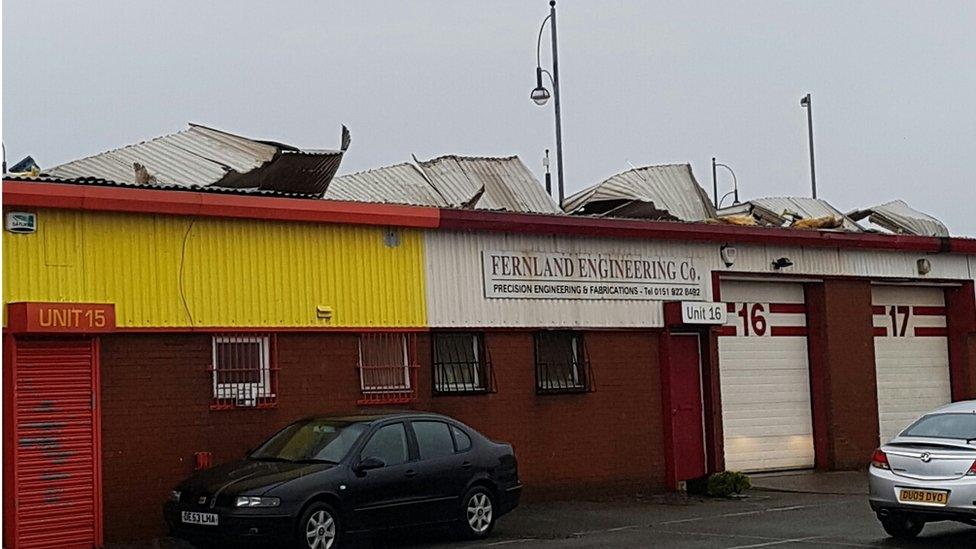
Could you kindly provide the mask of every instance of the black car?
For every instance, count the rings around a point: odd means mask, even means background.
[[[347,536],[361,532],[438,523],[450,523],[466,538],[481,538],[489,535],[497,519],[517,506],[521,490],[513,448],[508,444],[493,442],[471,428],[451,418],[431,413],[399,413],[389,414],[307,418],[286,426],[243,459],[196,473],[176,487],[164,507],[165,520],[173,535],[192,541],[230,546],[249,541],[269,541],[278,545],[316,549],[337,548]]]

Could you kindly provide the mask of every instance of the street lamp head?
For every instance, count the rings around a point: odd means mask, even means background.
[[[537,105],[542,106],[546,104],[550,97],[550,92],[544,87],[540,86],[533,89],[530,95],[531,98]]]
[[[800,103],[801,107],[805,107],[803,108],[809,107],[810,99],[810,94],[808,94],[801,98]]]
[[[542,73],[543,71],[541,67],[537,67],[537,87],[531,91],[530,97],[537,105],[541,106],[545,105],[550,97],[550,92],[543,86],[542,77]]]

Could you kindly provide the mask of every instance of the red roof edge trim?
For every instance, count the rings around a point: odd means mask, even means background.
[[[444,209],[441,213],[440,228],[450,230],[531,233],[601,237],[720,242],[729,243],[872,249],[885,249],[922,252],[938,252],[947,250],[942,238],[900,235],[889,235],[750,227],[672,222],[543,215]],[[948,250],[955,253],[976,254],[976,239],[949,239]]]
[[[427,207],[319,200],[315,200],[148,189],[117,188],[55,183],[3,181],[3,204],[7,206],[125,212],[155,214],[191,215],[285,221],[372,225],[424,228],[435,228],[439,226],[439,209]]]

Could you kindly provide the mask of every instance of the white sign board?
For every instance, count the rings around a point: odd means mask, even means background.
[[[524,252],[484,250],[482,254],[484,296],[493,299],[608,300],[701,300],[705,297],[701,276],[692,257],[646,257],[640,256],[590,253]]]
[[[35,213],[27,212],[7,212],[5,220],[5,227],[7,231],[17,233],[32,233],[36,231],[37,225],[37,217]]]
[[[683,301],[681,304],[682,324],[706,324],[725,325],[727,318],[727,306],[725,303],[711,302],[691,302]]]

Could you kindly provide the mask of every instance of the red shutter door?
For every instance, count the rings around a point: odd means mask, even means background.
[[[15,471],[16,547],[91,547],[99,543],[100,513],[97,422],[94,406],[97,385],[95,347],[91,339],[19,340],[16,347],[15,386],[15,428],[16,434]]]

